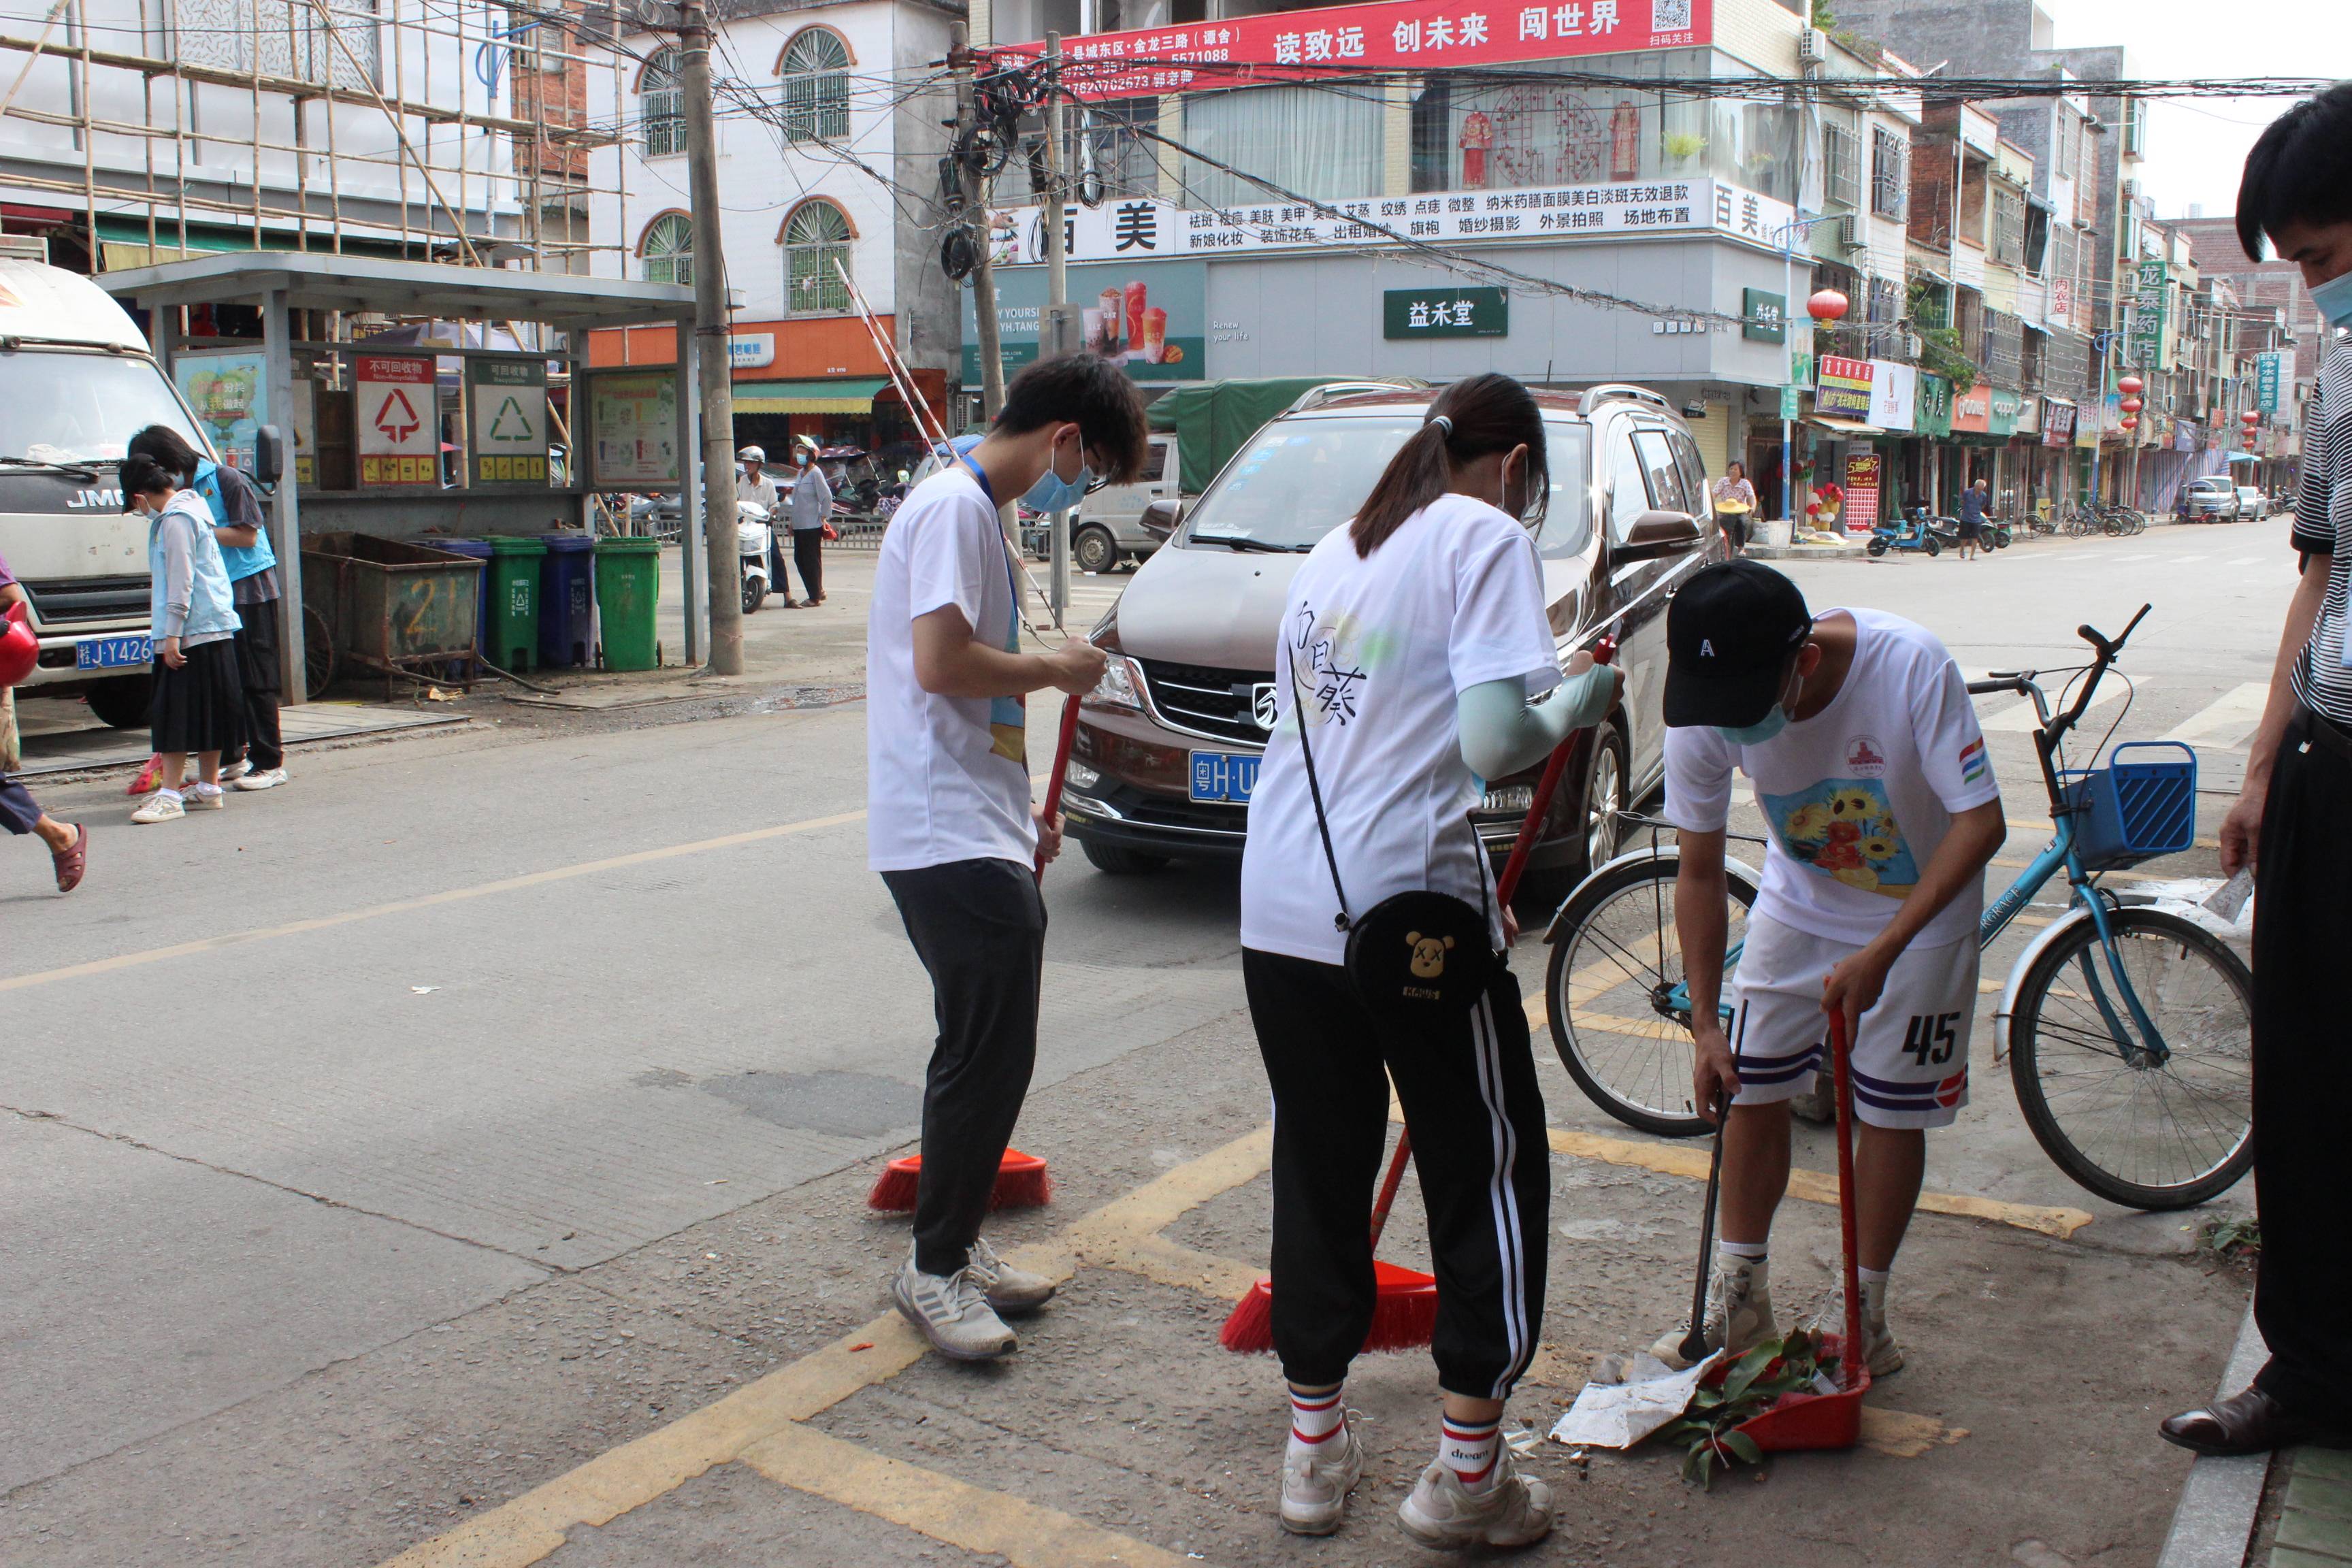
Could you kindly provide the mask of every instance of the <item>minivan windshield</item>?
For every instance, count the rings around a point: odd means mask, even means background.
[[[1315,417],[1277,421],[1262,431],[1223,473],[1190,511],[1184,543],[1191,548],[1303,552],[1350,520],[1391,458],[1423,421],[1415,415]],[[1537,536],[1539,552],[1549,558],[1580,553],[1591,540],[1584,426],[1548,421],[1548,458],[1551,485],[1548,513]]]
[[[155,364],[140,357],[78,351],[45,352],[28,347],[0,357],[0,455],[38,463],[112,463],[123,457],[129,439],[148,425],[162,424],[183,435],[201,452],[206,445]]]

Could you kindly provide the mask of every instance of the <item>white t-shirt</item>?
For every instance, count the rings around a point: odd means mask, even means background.
[[[1958,813],[1997,800],[2000,793],[1962,675],[1945,647],[1927,629],[1882,611],[1823,611],[1851,616],[1856,626],[1856,651],[1843,685],[1827,708],[1755,747],[1740,747],[1709,727],[1671,728],[1666,736],[1667,818],[1679,827],[1709,832],[1725,828],[1734,766],[1750,777],[1770,836],[1755,913],[1832,941],[1860,944],[1874,940],[1916,883]],[[1914,943],[1925,949],[1974,938],[1984,899],[1981,876],[1927,924]]]
[[[772,473],[764,468],[756,480],[745,474],[738,474],[736,487],[739,502],[748,501],[759,506],[765,517],[772,518],[780,502],[780,491],[778,483]]]
[[[1035,848],[1023,698],[955,698],[927,693],[915,679],[911,623],[928,613],[954,605],[979,637],[1011,652],[1018,647],[1013,563],[994,508],[970,471],[959,463],[918,485],[888,523],[878,555],[868,627],[867,659],[869,867],[877,871],[918,868],[979,858],[1031,863]]]
[[[1242,942],[1245,947],[1335,964],[1344,961],[1345,934],[1333,927],[1339,905],[1320,841],[1296,724],[1303,714],[1350,914],[1360,917],[1391,894],[1421,889],[1448,893],[1481,907],[1479,845],[1467,818],[1483,787],[1460,753],[1456,700],[1461,691],[1489,681],[1523,679],[1530,697],[1553,689],[1561,677],[1537,555],[1528,530],[1500,510],[1466,496],[1448,494],[1408,520],[1366,560],[1342,526],[1312,550],[1292,583],[1275,658],[1280,717],[1251,798],[1242,880]]]

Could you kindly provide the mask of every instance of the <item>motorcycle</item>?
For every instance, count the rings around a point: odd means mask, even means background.
[[[1930,527],[1925,507],[1909,515],[1876,524],[1865,547],[1867,554],[1874,558],[1883,557],[1891,550],[1923,552],[1932,558],[1940,554],[1943,545]]]
[[[772,589],[770,561],[773,530],[763,509],[751,501],[738,501],[739,552],[741,573],[742,614],[749,616],[756,613]]]

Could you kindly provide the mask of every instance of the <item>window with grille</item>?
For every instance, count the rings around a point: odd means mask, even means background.
[[[782,57],[783,124],[787,138],[793,142],[845,140],[849,133],[849,54],[840,37],[825,28],[810,28],[792,38]]]
[[[2082,134],[2080,120],[2063,108],[2055,110],[2055,130],[2054,143],[2056,173],[2061,178],[2074,178],[2078,165]]]
[[[1980,361],[1987,381],[2015,387],[2022,377],[2023,325],[2020,317],[1989,309],[1984,313],[1984,328]]]
[[[646,64],[640,82],[639,103],[645,153],[648,158],[684,154],[686,146],[683,91],[679,84],[680,61],[677,49],[666,48],[657,51]]]
[[[1858,137],[1850,130],[1832,123],[1822,127],[1825,194],[1829,205],[1852,208],[1859,205],[1861,153]]]
[[[2025,204],[2022,193],[2004,187],[1996,187],[1993,193],[1993,226],[1991,259],[2014,266],[2022,264],[2025,221]]]
[[[1909,356],[1901,354],[1905,334],[1896,323],[1904,311],[1904,289],[1899,279],[1873,277],[1869,281],[1865,308],[1867,357],[1892,359]]]
[[[690,219],[685,214],[672,213],[656,217],[646,229],[639,249],[646,281],[691,285],[693,281],[692,230]]]
[[[842,274],[850,267],[851,227],[845,213],[829,202],[812,199],[794,211],[787,220],[783,236],[788,315],[843,315],[853,309],[849,288]]]
[[[1874,215],[1898,220],[1906,215],[1908,184],[1907,142],[1901,136],[1884,128],[1874,128],[1871,206]]]

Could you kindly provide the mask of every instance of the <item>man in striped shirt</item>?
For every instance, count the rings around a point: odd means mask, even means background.
[[[2248,257],[2261,259],[2266,239],[2281,258],[2295,262],[2327,322],[2317,387],[2307,406],[2292,545],[2301,553],[2301,580],[2289,605],[2264,715],[2251,746],[2243,789],[2220,832],[2224,871],[2257,868],[2252,1033],[2256,1193],[2263,1242],[2253,1309],[2271,1356],[2246,1391],[2162,1422],[2163,1436],[2204,1454],[2248,1454],[2301,1442],[2352,1447],[2352,1337],[2346,1325],[2352,1275],[2340,1198],[2346,1112],[2352,1108],[2352,1057],[2334,983],[2352,949],[2352,348],[2336,331],[2352,321],[2352,82],[2340,84],[2289,110],[2265,131],[2247,160],[2237,208],[2238,231]]]

